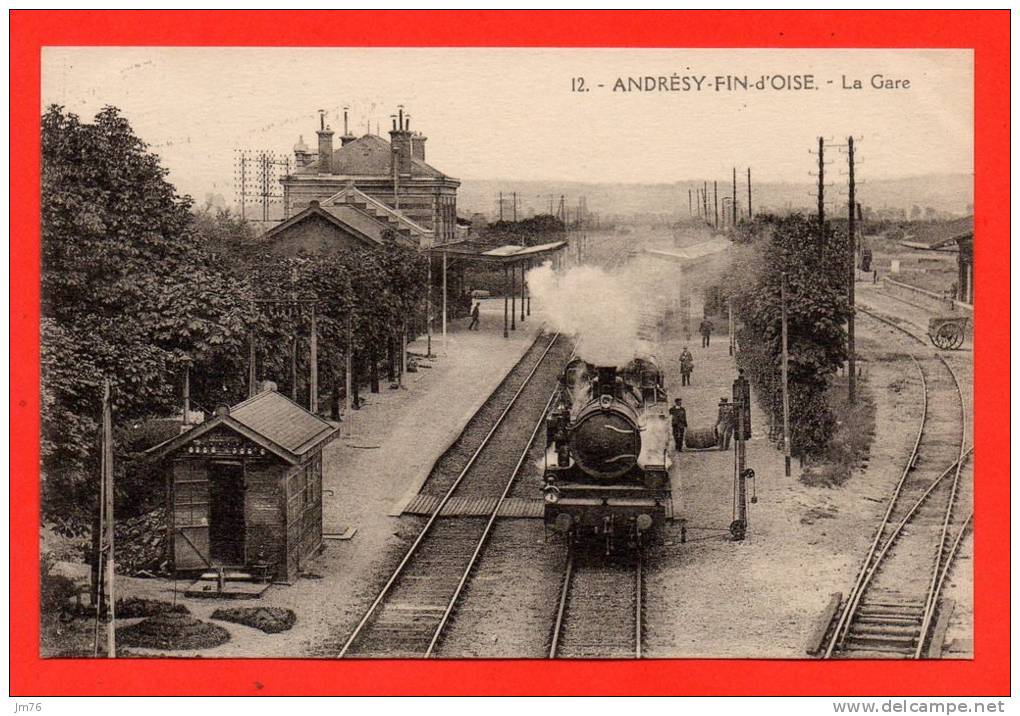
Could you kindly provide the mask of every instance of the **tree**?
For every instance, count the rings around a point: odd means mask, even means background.
[[[44,496],[90,501],[95,457],[95,426],[103,378],[112,381],[117,418],[122,421],[169,411],[179,403],[181,377],[186,365],[216,369],[237,353],[246,331],[244,306],[251,296],[248,284],[228,279],[221,266],[204,250],[194,230],[190,198],[178,196],[157,156],[150,152],[115,108],[105,107],[89,124],[53,105],[42,115],[42,372],[43,376],[42,453]]]
[[[780,406],[772,394],[779,388],[775,379],[781,359],[781,285],[783,272],[787,277],[787,298],[791,432],[793,447],[800,454],[814,454],[825,448],[835,423],[824,398],[833,376],[847,358],[845,324],[849,314],[849,303],[846,288],[847,237],[826,224],[823,242],[819,243],[817,220],[799,215],[784,218],[756,217],[754,231],[759,238],[754,260],[759,270],[738,269],[728,282],[733,287],[738,311],[743,318],[745,332],[740,342],[750,376],[767,406]]]

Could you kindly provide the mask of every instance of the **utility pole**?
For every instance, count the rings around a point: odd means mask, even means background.
[[[821,137],[818,138],[818,219],[819,235],[818,240],[819,250],[824,244],[824,146],[824,139]]]
[[[782,334],[782,362],[781,366],[782,374],[783,427],[784,449],[785,475],[790,477],[791,471],[791,451],[790,444],[788,376],[788,329],[787,306],[787,274],[783,271],[781,280]]]
[[[104,612],[104,604],[108,602],[106,609],[109,620],[106,635],[106,658],[116,658],[115,631],[115,583],[114,532],[114,509],[112,411],[110,382],[107,378],[103,384],[101,429],[100,438],[100,488],[99,551],[96,556],[100,580],[96,603],[96,619],[94,633],[94,656],[98,656],[99,646],[99,623]]]
[[[689,205],[689,216],[693,216],[692,195],[692,191],[689,187],[688,191]]]
[[[732,223],[734,228],[736,227],[738,220],[738,214],[736,193],[737,189],[736,169],[734,165],[733,169],[732,188]]]
[[[856,398],[855,324],[855,223],[856,213],[855,190],[854,161],[854,141],[852,135],[848,139],[848,169],[849,173],[848,206],[848,246],[849,262],[848,289],[849,305],[847,338],[849,375],[848,380],[848,402],[854,405]]]
[[[442,256],[442,290],[443,294],[442,301],[442,344],[443,354],[447,355],[447,333],[448,311],[448,285],[447,281],[448,267],[447,251],[443,251]]]
[[[427,351],[427,357],[432,359],[432,353],[431,349],[432,343],[432,257],[430,252],[427,258],[427,268],[426,317]]]
[[[310,364],[309,369],[309,411],[316,415],[318,411],[318,374],[317,351],[317,330],[316,305],[314,301],[310,304],[310,322],[309,345],[310,356],[309,357]]]
[[[346,436],[350,437],[352,433],[352,423],[353,419],[352,408],[352,398],[353,376],[352,376],[353,364],[352,315],[349,309],[346,317],[345,326],[346,341],[345,358],[345,408],[344,419]]]
[[[727,303],[728,324],[729,342],[729,355],[733,356],[735,352],[735,323],[733,309],[733,296],[729,296]]]
[[[502,192],[499,192],[499,220],[501,224],[504,218],[503,213],[503,196]]]
[[[513,222],[516,223],[517,221],[517,192],[513,192]]]
[[[703,216],[707,223],[708,214],[707,193],[707,181],[704,181],[703,184],[702,194],[703,204]]]
[[[183,419],[182,423],[186,426],[189,422],[190,404],[190,365],[185,365],[184,381],[183,388]]]
[[[718,181],[714,181],[714,226],[717,230],[719,226],[719,216],[718,193]]]
[[[249,389],[249,397],[255,396],[257,390],[256,383],[256,340],[255,331],[254,327],[249,330],[249,354],[248,358],[249,366],[249,373],[248,377]]]
[[[748,202],[747,210],[748,212],[748,221],[750,222],[753,216],[752,205],[751,173],[751,169],[749,166],[747,169],[747,180]]]

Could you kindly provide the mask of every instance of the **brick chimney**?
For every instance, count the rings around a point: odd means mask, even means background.
[[[425,162],[425,142],[428,138],[419,132],[412,134],[412,157]]]
[[[405,115],[402,107],[400,107],[398,114],[393,117],[393,128],[390,132],[393,161],[395,162],[396,170],[400,175],[409,175],[411,171],[412,143],[412,135],[409,129],[409,115]]]
[[[319,165],[318,170],[320,174],[331,174],[333,170],[332,164],[333,144],[333,131],[325,124],[325,111],[320,109],[320,128],[317,132],[318,138],[318,159]]]
[[[341,142],[341,146],[345,146],[357,138],[349,131],[348,116],[349,107],[344,107],[343,119],[344,123],[344,131],[340,138]]]

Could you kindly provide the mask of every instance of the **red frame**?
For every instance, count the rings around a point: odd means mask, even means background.
[[[930,695],[1001,695],[1009,693],[1009,243],[1009,11],[750,11],[742,12],[406,11],[382,12],[15,11],[10,14],[11,108],[11,534],[11,615],[10,690],[13,695],[473,694]],[[688,660],[571,663],[535,661],[438,662],[290,660],[43,660],[39,659],[38,484],[39,431],[40,49],[43,45],[305,46],[311,38],[344,38],[353,46],[712,47],[783,48],[973,48],[975,77],[975,200],[977,233],[975,351],[976,530],[975,549],[975,659],[971,661],[903,662]]]

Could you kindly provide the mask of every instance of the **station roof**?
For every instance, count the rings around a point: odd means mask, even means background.
[[[663,249],[646,249],[647,254],[680,262],[696,261],[722,252],[730,248],[732,244],[728,239],[717,238],[685,247],[667,250]]]
[[[274,390],[265,390],[223,411],[196,427],[151,448],[145,452],[153,459],[160,459],[186,445],[193,440],[221,426],[228,428],[268,450],[289,463],[296,464],[302,462],[305,456],[319,449],[336,436],[339,429]]]
[[[973,215],[946,221],[920,222],[914,222],[907,227],[909,234],[901,244],[911,248],[935,250],[951,247],[961,239],[973,236],[974,230]]]
[[[428,250],[434,255],[441,255],[445,253],[451,256],[476,261],[501,265],[509,265],[518,263],[523,261],[546,257],[567,246],[568,241],[556,241],[533,246],[505,245],[495,247],[475,241],[466,240],[447,244],[434,245]]]
[[[337,148],[332,153],[332,174],[355,176],[371,176],[392,177],[392,157],[393,149],[390,142],[375,134],[367,134]],[[444,174],[421,159],[412,157],[410,164],[411,176],[417,178],[445,178]],[[319,174],[319,161],[315,160],[306,166],[294,170],[296,175]]]

